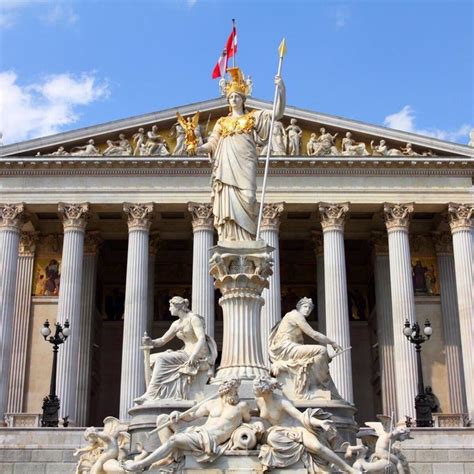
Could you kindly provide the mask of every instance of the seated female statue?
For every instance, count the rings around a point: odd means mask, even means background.
[[[199,371],[207,371],[211,376],[217,355],[217,348],[213,339],[206,335],[204,318],[191,312],[189,308],[189,300],[176,296],[170,300],[170,314],[179,318],[171,324],[167,332],[162,337],[153,340],[145,335],[143,343],[155,347],[161,347],[176,337],[185,343],[181,350],[169,350],[151,355],[151,362],[153,370],[147,390],[141,397],[135,399],[135,403],[140,404],[147,402],[152,402],[159,399],[186,399],[190,387]]]

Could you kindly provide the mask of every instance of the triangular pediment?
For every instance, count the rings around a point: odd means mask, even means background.
[[[291,118],[295,118],[302,131],[300,156],[311,154],[311,149],[316,156],[384,156],[380,153],[385,149],[388,156],[450,156],[473,157],[474,151],[471,147],[411,133],[368,124],[353,120],[294,107],[288,105],[281,121],[285,129],[289,126]],[[133,138],[142,127],[146,135],[155,126],[155,130],[166,145],[159,153],[172,156],[176,146],[176,131],[174,127],[177,112],[184,116],[193,115],[196,111],[200,111],[200,123],[204,138],[208,135],[217,119],[228,114],[228,106],[224,97],[128,118],[63,133],[4,146],[0,148],[0,156],[25,156],[48,155],[59,156],[63,153],[57,151],[61,146],[65,156],[78,150],[92,140],[98,155],[107,155],[107,147],[112,143],[118,143],[120,133],[123,139],[129,142],[133,153],[136,142]],[[321,128],[334,137],[331,151],[318,148],[317,140],[321,137]],[[250,97],[246,103],[247,108],[271,110],[271,103]],[[359,148],[354,148],[353,155],[344,145],[343,140],[348,131],[352,135],[348,138]],[[291,158],[288,147],[285,152],[275,153],[280,156],[285,153]],[[312,135],[315,146],[308,145]],[[376,149],[380,144],[380,140],[384,140],[383,147]],[[406,144],[411,144],[412,155]]]

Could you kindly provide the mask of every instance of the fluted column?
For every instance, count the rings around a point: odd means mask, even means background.
[[[189,202],[188,209],[192,216],[193,238],[193,257],[192,280],[192,311],[204,317],[206,326],[206,332],[210,337],[214,337],[215,329],[215,297],[213,280],[209,272],[209,267],[210,249],[213,245],[214,239],[214,230],[213,223],[212,204],[208,203],[199,203]]]
[[[26,219],[25,208],[23,203],[16,204],[0,204],[0,267],[1,271],[0,280],[0,423],[1,425],[7,408],[10,371],[10,365],[12,349],[12,333],[15,297],[15,287],[17,274],[18,258],[18,251],[21,229]]]
[[[20,413],[23,409],[24,388],[25,380],[28,337],[32,291],[34,258],[38,236],[37,232],[30,233],[22,233],[19,246],[15,301],[14,307],[12,343],[15,350],[12,351],[11,360],[8,407],[7,411],[11,413]]]
[[[473,229],[473,218],[474,206],[467,204],[460,204],[450,203],[448,209],[453,245],[459,319],[461,338],[467,406],[470,419],[474,421],[474,352],[473,348],[474,340],[474,323],[473,290],[474,286],[473,275],[473,249],[472,245]]]
[[[451,413],[465,413],[467,409],[466,405],[460,330],[458,307],[456,291],[455,268],[453,253],[452,238],[449,232],[434,232],[433,235],[437,258],[439,277],[442,318],[445,346],[445,352],[448,380],[448,386],[450,401]]]
[[[312,231],[312,237],[316,259],[316,263],[317,307],[318,331],[326,335],[325,299],[325,289],[324,266],[324,255],[323,234],[319,231]]]
[[[148,307],[148,292],[149,234],[153,212],[153,203],[141,204],[135,204],[125,203],[123,210],[127,214],[129,234],[127,264],[125,306],[122,354],[120,404],[120,419],[125,421],[129,418],[128,409],[133,406],[133,400],[144,393],[145,389],[143,355],[140,349],[142,337],[147,328]]]
[[[210,271],[215,280],[216,288],[220,289],[222,296],[219,301],[223,311],[223,332],[222,355],[221,363],[214,381],[221,382],[233,376],[245,380],[252,380],[256,377],[268,374],[268,368],[263,358],[261,339],[261,311],[264,301],[261,295],[264,288],[268,288],[268,278],[272,273],[272,260],[270,254],[273,249],[260,239],[260,241],[220,242],[214,248],[210,263]]]
[[[396,386],[394,348],[394,340],[392,320],[392,310],[390,276],[390,268],[387,233],[382,232],[372,232],[372,241],[374,253],[374,276],[376,304],[377,326],[377,334],[378,350],[381,379],[381,387],[383,414],[391,416],[393,412],[397,420]]]
[[[149,240],[149,257],[148,280],[148,292],[147,315],[147,333],[152,336],[153,324],[154,320],[155,298],[155,270],[156,258],[159,242],[159,233],[155,231],[150,233]]]
[[[71,333],[66,342],[60,349],[58,355],[57,380],[57,390],[60,401],[60,418],[68,417],[71,424],[76,425],[76,408],[79,361],[78,353],[81,335],[81,305],[84,247],[84,236],[89,214],[89,203],[73,204],[59,203],[58,210],[62,217],[63,222],[64,234],[61,270],[61,278],[58,302],[58,308],[57,321],[63,323],[68,319],[71,326]]]
[[[344,241],[344,225],[346,216],[349,210],[349,203],[334,204],[320,203],[319,208],[323,232],[324,248],[324,265],[326,317],[326,335],[341,345],[344,349],[351,346],[350,337],[347,283]],[[339,392],[346,401],[353,403],[352,369],[351,364],[351,351],[347,350],[341,355],[334,358],[330,366],[332,377]]]
[[[264,205],[261,225],[261,239],[275,249],[272,254],[273,260],[273,273],[269,278],[269,288],[263,291],[262,296],[265,302],[261,314],[261,334],[263,357],[270,367],[268,356],[268,350],[269,336],[272,329],[281,319],[281,295],[280,272],[279,236],[280,218],[284,208],[284,202],[279,203],[270,203]]]
[[[83,266],[81,308],[81,314],[79,332],[78,373],[77,388],[76,411],[76,426],[87,426],[89,413],[89,405],[91,386],[90,387],[91,375],[92,345],[93,339],[92,337],[94,324],[98,253],[102,240],[98,231],[92,231],[85,234]]]
[[[398,204],[384,203],[384,209],[385,221],[388,233],[389,249],[390,275],[392,306],[392,323],[393,327],[396,383],[397,410],[399,419],[409,416],[414,418],[415,414],[414,405],[417,387],[417,370],[415,350],[403,334],[404,323],[407,318],[412,325],[416,320],[414,294],[408,230],[409,226],[409,218],[414,208],[413,204]]]

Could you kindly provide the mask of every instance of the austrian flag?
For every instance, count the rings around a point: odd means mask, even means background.
[[[224,76],[227,69],[228,61],[233,56],[237,53],[237,33],[235,25],[226,43],[226,45],[215,66],[212,73],[212,77],[213,79]]]

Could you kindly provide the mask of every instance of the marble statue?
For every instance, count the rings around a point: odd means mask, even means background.
[[[334,143],[335,138],[338,134],[331,135],[330,133],[326,131],[323,126],[320,130],[320,135],[317,139],[317,144],[314,148],[313,156],[338,156],[339,152],[336,147]]]
[[[207,142],[196,149],[197,154],[211,154],[213,162],[212,181],[212,196],[214,223],[218,233],[218,241],[226,241],[254,240],[256,233],[258,212],[256,198],[256,178],[258,162],[257,145],[268,139],[271,116],[271,112],[260,110],[248,111],[245,107],[245,103],[248,92],[248,87],[239,68],[231,68],[227,70],[233,79],[226,83],[226,95],[231,111],[229,115],[218,120]],[[275,82],[278,87],[278,92],[276,108],[276,119],[283,116],[285,105],[285,90],[283,82],[280,77],[276,77]]]
[[[143,459],[136,461],[125,461],[123,465],[126,471],[142,470],[149,466],[157,467],[166,466],[178,462],[183,456],[184,451],[190,451],[196,458],[198,462],[212,462],[224,453],[230,446],[232,434],[245,422],[251,422],[250,409],[249,404],[240,401],[238,392],[241,380],[232,378],[219,385],[217,399],[207,401],[186,414],[182,414],[176,410],[169,415],[160,415],[157,420],[157,424],[164,426],[166,430],[159,431],[161,445]],[[178,421],[193,422],[198,422],[205,419],[204,423],[199,425],[195,423],[181,432],[178,425]]]
[[[315,306],[310,298],[303,298],[298,301],[295,310],[288,312],[273,329],[269,338],[269,354],[272,372],[276,377],[286,371],[291,376],[293,383],[293,399],[308,399],[317,398],[319,390],[329,390],[332,399],[341,399],[329,372],[329,365],[330,359],[326,346],[331,345],[336,354],[342,351],[342,347],[328,337],[314,330],[306,320]],[[304,334],[318,342],[320,344],[304,344]]]
[[[354,453],[358,457],[352,466],[358,472],[364,472],[382,474],[389,472],[395,472],[398,474],[409,474],[410,470],[408,462],[400,449],[400,445],[404,440],[411,439],[409,428],[403,425],[397,427],[393,427],[392,423],[392,418],[384,415],[378,415],[379,422],[365,422],[372,430],[362,430],[358,433],[357,437],[361,439],[363,444],[355,446],[348,446],[346,452],[346,458],[350,458]]]
[[[310,474],[318,473],[328,468],[333,464],[343,472],[350,473],[356,472],[334,452],[336,445],[340,438],[329,413],[325,412],[321,409],[308,409],[302,413],[285,397],[274,392],[282,386],[275,380],[268,377],[259,377],[254,382],[253,389],[260,418],[272,425],[266,430],[265,443],[260,449],[259,458],[260,462],[268,469],[289,467],[301,460]]]
[[[120,467],[119,463],[128,455],[129,451],[128,447],[130,437],[127,431],[128,426],[120,422],[117,418],[109,416],[104,419],[104,427],[102,431],[94,427],[90,427],[85,430],[84,437],[89,444],[86,447],[75,450],[74,456],[80,456],[76,470],[77,474],[87,473],[94,474],[112,473],[117,474],[125,472]]]
[[[51,156],[67,156],[70,154],[65,150],[64,146],[59,146],[57,150],[49,154]]]
[[[140,156],[141,154],[141,150],[145,148],[144,147],[146,141],[146,137],[144,128],[139,128],[137,132],[132,136],[132,140],[134,144],[133,155],[136,156]]]
[[[468,146],[474,147],[474,129],[471,129],[469,136],[470,136],[470,140],[468,144]]]
[[[365,143],[361,142],[356,142],[352,137],[352,132],[346,132],[345,136],[342,140],[342,156],[369,156]]]
[[[385,140],[382,139],[379,141],[379,145],[375,145],[374,141],[372,140],[370,144],[372,149],[372,156],[399,156],[403,155],[401,151],[394,148],[389,149],[387,145]]]
[[[100,155],[100,153],[99,148],[95,146],[95,144],[94,139],[89,139],[86,145],[80,146],[75,147],[72,149],[70,154],[74,156],[95,156]]]
[[[171,155],[178,156],[182,156],[186,155],[185,137],[186,135],[185,130],[178,121],[172,126],[171,133],[172,137],[176,136],[176,145]]]
[[[253,80],[251,76],[249,76],[251,75],[247,76],[246,80],[245,80],[247,88],[247,95],[250,96],[252,95],[253,89]]]
[[[405,147],[401,147],[401,149],[403,153],[403,155],[408,156],[422,156],[422,155],[414,151],[411,143],[407,143]]]
[[[310,156],[315,156],[317,152],[319,146],[317,136],[315,132],[311,133],[311,134],[306,147],[307,155]]]
[[[178,122],[184,130],[185,136],[186,152],[190,155],[195,155],[197,149],[199,145],[202,145],[202,135],[200,142],[196,131],[199,125],[199,119],[200,115],[197,111],[192,118],[188,116],[185,120],[177,111],[177,116]]]
[[[286,129],[288,140],[288,151],[289,155],[294,156],[299,156],[301,153],[301,139],[303,132],[301,128],[297,125],[297,121],[294,117],[290,121],[290,125]]]
[[[287,147],[287,138],[284,126],[280,121],[275,121],[273,130],[272,134],[271,147],[271,156],[285,156]],[[266,156],[268,148],[268,143],[262,147],[260,154],[262,156]]]
[[[179,319],[174,322],[162,337],[153,340],[146,335],[143,339],[144,346],[161,347],[176,337],[185,344],[180,350],[169,350],[150,355],[150,363],[153,367],[151,378],[145,393],[134,400],[136,404],[150,403],[160,399],[172,399],[176,400],[187,399],[188,393],[199,372],[205,372],[209,377],[213,375],[214,364],[217,357],[217,348],[213,339],[206,335],[204,318],[190,311],[188,300],[175,295],[170,301],[170,313]]]
[[[147,136],[146,143],[142,144],[139,152],[141,156],[166,156],[170,155],[165,142],[162,138],[158,133],[158,129],[157,125],[153,125],[151,131],[148,131],[146,135]]]
[[[128,156],[132,155],[132,148],[129,142],[126,138],[124,134],[119,134],[119,141],[106,140],[107,148],[103,152],[103,156]]]

